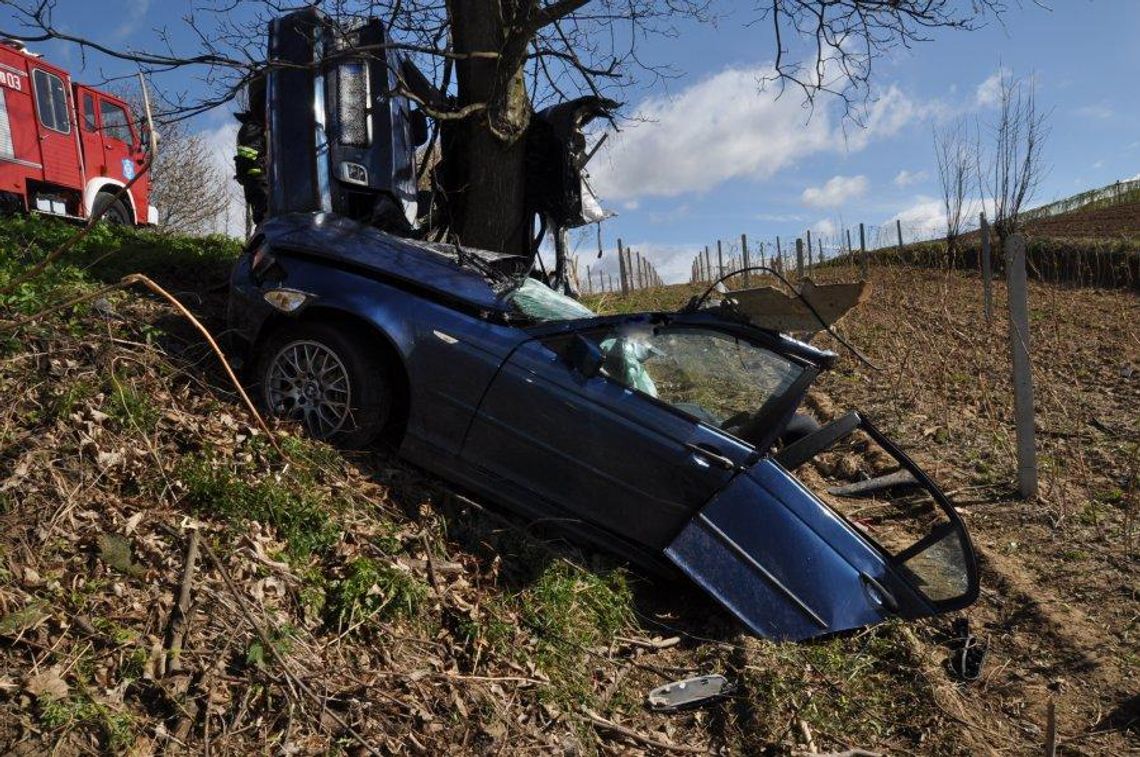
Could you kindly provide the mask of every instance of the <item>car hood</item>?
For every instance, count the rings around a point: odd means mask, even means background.
[[[275,252],[296,254],[367,272],[433,292],[450,300],[458,300],[479,309],[508,313],[512,307],[506,295],[516,288],[529,266],[523,257],[403,238],[331,213],[295,213],[271,218],[258,227],[256,235],[263,238]]]

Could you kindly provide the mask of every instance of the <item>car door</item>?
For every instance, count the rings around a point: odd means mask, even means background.
[[[801,393],[814,369],[719,330],[633,317],[573,331],[534,339],[517,348],[504,364],[482,400],[461,452],[463,459],[509,486],[521,487],[540,514],[602,532],[655,552],[657,557],[690,518],[756,454],[753,446],[720,427],[726,419],[741,413],[780,412],[771,401],[796,386]],[[567,357],[571,345],[580,338],[598,350],[604,364],[596,375],[584,375]],[[736,365],[743,358],[763,365],[771,374],[761,378]],[[743,375],[755,380],[746,388],[740,380]]]
[[[943,493],[898,447],[854,411],[771,456],[760,459],[723,489],[685,527],[665,551],[672,561],[758,635],[781,640],[799,640],[872,624],[894,615],[913,619],[965,607],[975,600],[979,591],[976,555],[962,521]],[[853,443],[839,454],[849,457],[876,446],[898,465],[878,461],[880,466],[898,469],[878,480],[891,483],[873,487],[871,481],[814,492],[793,472],[819,454],[832,449],[851,436]],[[849,496],[858,491],[850,506],[840,506],[838,494]],[[818,479],[818,469],[808,473]]]

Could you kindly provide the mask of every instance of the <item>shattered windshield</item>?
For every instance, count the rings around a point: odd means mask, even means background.
[[[541,322],[578,319],[592,317],[595,313],[577,301],[552,289],[536,279],[528,277],[516,289],[506,296],[507,302],[517,311],[530,318]]]

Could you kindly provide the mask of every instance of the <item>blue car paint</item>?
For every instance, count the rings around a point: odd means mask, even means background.
[[[774,461],[767,458],[756,463],[715,496],[668,547],[665,553],[696,583],[716,597],[756,634],[770,638],[796,640],[879,622],[890,612],[869,590],[865,576],[888,588],[896,602],[910,614],[933,614],[933,609],[891,574],[886,559]],[[781,560],[758,561],[755,556],[781,554]]]
[[[365,323],[390,343],[407,371],[410,413],[400,455],[444,478],[535,519],[552,522],[657,572],[671,561],[757,634],[776,639],[802,639],[877,622],[893,613],[913,618],[941,611],[912,590],[883,554],[776,463],[745,443],[678,410],[600,377],[585,378],[545,344],[550,338],[626,322],[685,324],[721,330],[759,343],[811,367],[826,368],[834,354],[711,312],[621,315],[539,324],[519,323],[505,292],[499,291],[481,274],[430,248],[324,214],[278,218],[260,227],[254,243],[267,245],[280,276],[258,282],[245,254],[233,272],[230,309],[231,344],[255,352],[267,330],[295,318],[324,318],[346,314]],[[281,285],[313,294],[310,306],[291,316],[279,315],[263,298],[264,291]],[[976,564],[970,547],[970,595],[953,606],[968,604],[977,594]],[[731,467],[712,466],[700,447],[714,449]]]

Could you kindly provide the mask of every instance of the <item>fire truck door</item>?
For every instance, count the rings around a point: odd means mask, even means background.
[[[104,162],[107,176],[126,183],[134,178],[138,166],[135,159],[134,140],[126,110],[120,105],[99,96],[98,100]]]
[[[58,74],[37,66],[32,66],[31,75],[45,182],[77,189],[81,184],[81,175],[76,137],[73,131],[74,120],[71,116],[69,91],[71,86]]]
[[[76,87],[76,104],[85,166],[89,177],[107,176],[107,168],[104,158],[103,142],[98,119],[97,101],[95,93],[83,87]]]

